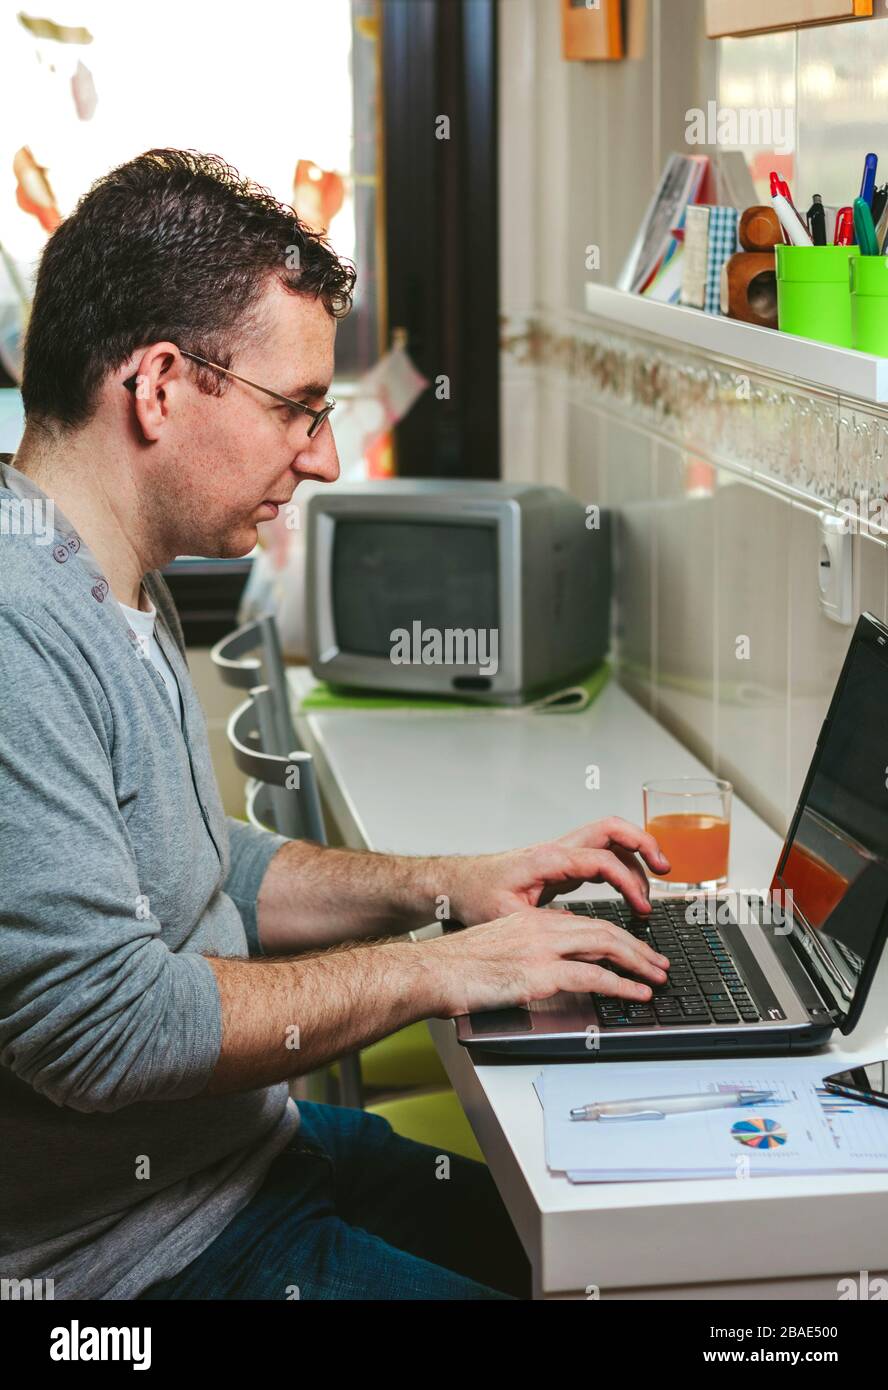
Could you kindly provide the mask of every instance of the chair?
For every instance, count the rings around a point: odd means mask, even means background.
[[[295,838],[325,843],[326,837],[312,754],[295,748],[288,756],[262,751],[265,738],[271,736],[273,695],[268,687],[249,687],[249,698],[230,716],[227,733],[237,767],[248,776],[247,817],[252,825]],[[400,1135],[473,1158],[482,1157],[464,1114],[452,1089],[422,1094],[410,1094],[367,1106],[368,1111],[385,1116]],[[419,1023],[371,1046],[366,1051],[368,1070],[380,1078],[387,1070],[390,1083],[396,1079],[398,1061],[411,1056],[416,1069],[424,1069],[424,1081],[436,1081],[444,1073],[427,1033]],[[337,1079],[341,1104],[364,1108],[364,1082],[360,1053],[341,1058],[330,1071]]]
[[[265,751],[274,746],[282,729],[277,719],[277,702],[269,686],[259,686],[250,690],[250,696],[230,717],[226,733],[237,766],[250,779],[247,791],[247,814],[252,823],[263,829],[262,814],[270,817],[273,825],[263,824],[292,839],[304,839],[323,844],[327,841],[312,755],[292,744],[286,753]],[[261,792],[263,814],[257,812],[257,803]]]
[[[250,688],[249,698],[230,716],[227,734],[236,765],[248,778],[246,805],[248,822],[257,828],[272,830],[289,838],[326,843],[323,815],[312,756],[307,751],[295,749],[287,756],[261,751],[277,737],[278,726],[274,720],[275,700],[269,686]],[[361,1108],[363,1101],[360,1061],[356,1054],[340,1060],[339,1085],[342,1103]]]
[[[438,1149],[445,1148],[449,1151],[483,1163],[484,1157],[458,1098],[452,1089],[439,1092],[419,1095],[406,1095],[366,1106],[368,1113],[375,1113],[388,1120],[395,1132],[402,1136]]]
[[[251,690],[265,685],[271,693],[269,704],[271,713],[261,751],[284,755],[300,747],[290,712],[290,702],[283,654],[276,622],[272,615],[265,615],[240,627],[217,643],[211,650],[211,659],[224,683],[235,688]]]

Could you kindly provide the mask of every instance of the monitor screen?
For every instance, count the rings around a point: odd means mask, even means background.
[[[392,649],[392,632],[420,621],[425,629],[490,629],[499,628],[498,559],[497,529],[493,523],[452,524],[421,521],[350,519],[337,519],[334,534],[332,569],[333,612],[337,647],[348,654],[388,658]]]
[[[888,658],[884,649],[858,637],[852,644],[840,692],[834,702],[814,765],[810,782],[782,855],[774,887],[791,891],[796,930],[819,977],[842,1013],[850,1008],[862,966],[880,928],[888,900]]]

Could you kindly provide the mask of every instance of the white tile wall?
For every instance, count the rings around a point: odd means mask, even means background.
[[[787,739],[789,658],[788,543],[791,503],[735,476],[719,472],[715,533],[717,606],[716,631],[716,764],[720,773],[736,783],[756,810],[774,825],[784,825],[788,812],[788,758]]]
[[[691,470],[700,470],[700,461],[692,462],[682,450],[660,443],[655,454],[654,505],[655,714],[704,760],[710,757],[715,746],[715,595],[715,496],[700,486],[692,486]],[[715,469],[710,469],[710,482],[715,483]]]
[[[507,351],[503,359],[503,475],[559,483],[583,501],[602,501],[616,514],[617,534],[615,654],[625,686],[782,832],[794,805],[852,631],[822,616],[817,597],[818,536],[815,506],[792,498],[811,488],[808,439],[818,439],[804,399],[784,436],[789,467],[781,467],[782,445],[771,440],[772,458],[746,430],[708,442],[711,455],[686,453],[694,422],[679,421],[671,444],[627,413],[621,420],[578,383],[520,363]],[[801,197],[820,191],[826,200],[851,200],[865,151],[879,148],[888,89],[888,20],[712,44],[704,38],[703,0],[648,0],[643,56],[612,64],[563,62],[557,0],[500,0],[502,305],[505,320],[536,315],[570,332],[583,308],[587,246],[600,245],[604,283],[615,277],[667,154],[682,144],[687,110],[717,96],[726,104],[792,105],[798,139],[792,166]],[[858,535],[855,539],[855,612],[869,609],[888,621],[888,554],[883,540]],[[846,403],[833,407],[846,461],[861,431]],[[745,479],[724,466],[726,452],[753,447]],[[881,150],[888,178],[887,137]],[[832,496],[831,479],[817,493]]]

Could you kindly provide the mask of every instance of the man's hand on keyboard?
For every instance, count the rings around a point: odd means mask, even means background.
[[[667,977],[668,959],[617,925],[564,912],[526,908],[501,919],[422,942],[415,947],[433,995],[438,999],[436,1015],[447,1017],[546,999],[561,991],[602,994],[644,1003],[653,996],[649,984],[616,974],[601,962],[610,962],[655,985],[662,985]]]
[[[618,890],[637,913],[649,912],[648,880],[641,860],[658,875],[668,871],[670,866],[653,836],[629,822],[615,817],[588,824],[558,839],[519,850],[490,855],[450,858],[440,861],[442,890],[450,895],[450,916],[467,925],[487,922],[525,908],[543,906],[558,895],[570,892],[587,883],[607,883]]]

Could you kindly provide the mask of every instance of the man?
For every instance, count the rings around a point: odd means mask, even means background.
[[[526,1264],[485,1167],[451,1156],[450,1179],[441,1180],[436,1151],[398,1138],[378,1116],[291,1101],[287,1082],[419,1019],[524,1002],[570,988],[646,1000],[668,962],[618,929],[538,907],[586,880],[611,882],[644,912],[647,882],[636,852],[657,872],[669,867],[651,837],[622,821],[604,822],[525,851],[473,858],[411,859],[293,843],[224,818],[171,598],[157,570],[181,553],[241,557],[255,545],[258,525],[290,500],[300,478],[335,482],[339,461],[324,405],[332,378],[335,322],[349,306],[355,273],[285,208],[212,156],[158,149],[100,179],[49,240],[39,270],[24,362],[25,433],[17,456],[0,461],[0,504],[33,525],[3,528],[0,570],[0,930],[0,1276],[53,1278],[55,1298],[481,1298],[526,1293]],[[441,893],[467,931],[416,945],[404,934],[431,918]],[[43,535],[36,522],[51,498],[55,525]],[[615,975],[601,961],[623,966],[642,980]]]

